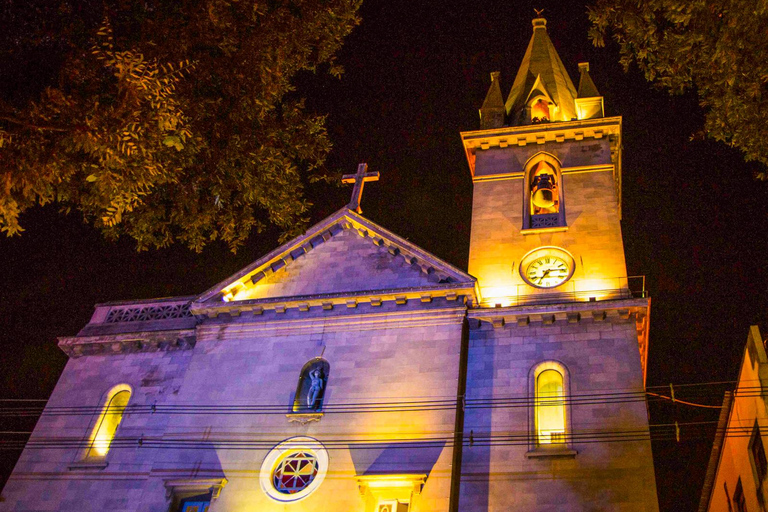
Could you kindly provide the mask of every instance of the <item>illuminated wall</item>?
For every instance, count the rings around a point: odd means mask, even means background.
[[[516,303],[518,297],[546,293],[578,293],[584,301],[594,296],[599,300],[606,295],[627,287],[627,277],[620,223],[619,200],[616,187],[617,171],[611,156],[611,143],[608,137],[596,139],[501,147],[478,148],[474,150],[474,177],[473,210],[469,264],[469,273],[477,277],[483,302],[488,305],[510,305]],[[524,230],[526,184],[524,174],[526,162],[541,152],[551,155],[561,162],[563,203],[566,225],[562,228]],[[539,290],[525,282],[520,273],[520,264],[526,254],[541,246],[559,247],[570,253],[575,260],[575,269],[569,281],[555,289]]]

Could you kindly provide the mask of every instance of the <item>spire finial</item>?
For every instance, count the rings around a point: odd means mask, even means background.
[[[535,13],[537,18],[540,18],[545,9],[536,9],[534,8]]]

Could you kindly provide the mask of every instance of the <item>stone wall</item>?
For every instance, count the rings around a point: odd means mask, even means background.
[[[522,326],[515,324],[495,327],[489,322],[471,323],[467,391],[467,400],[517,398],[492,408],[467,408],[464,432],[471,432],[477,446],[465,447],[462,467],[461,512],[504,510],[544,511],[549,510],[593,510],[658,511],[650,443],[648,439],[628,442],[587,442],[607,433],[634,430],[647,431],[648,423],[635,322],[632,318],[610,316],[599,322],[583,314],[579,322],[556,321],[548,326],[539,321]],[[533,422],[533,381],[530,370],[543,361],[557,361],[565,367],[569,375],[570,399],[597,393],[601,399],[589,404],[570,402],[566,409],[573,439],[558,456],[536,453]],[[604,394],[631,390],[639,400],[627,403],[606,401]],[[489,433],[504,437],[489,445],[482,442]]]

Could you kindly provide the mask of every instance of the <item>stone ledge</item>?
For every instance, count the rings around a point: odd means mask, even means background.
[[[59,337],[58,347],[70,357],[74,358],[93,355],[112,355],[128,353],[182,350],[188,350],[194,347],[196,343],[195,331],[192,329],[161,331],[112,335],[92,336]]]
[[[575,450],[567,447],[539,447],[529,451],[525,455],[527,459],[550,458],[574,458],[579,453]]]
[[[212,500],[218,498],[221,491],[228,482],[226,478],[186,478],[180,479],[165,480],[164,485],[166,489],[166,498],[170,499],[174,494],[187,493],[199,491],[210,491]]]
[[[260,315],[268,311],[284,312],[291,310],[304,313],[313,313],[321,311],[331,311],[336,307],[348,309],[354,309],[362,305],[382,306],[382,302],[389,302],[399,305],[406,305],[410,301],[428,304],[436,299],[473,304],[475,300],[475,283],[450,283],[431,286],[341,293],[336,293],[269,298],[227,302],[201,303],[193,304],[192,309],[193,314],[214,319],[221,315],[235,316],[243,312],[249,312],[255,315]]]
[[[472,320],[471,327],[478,328],[484,322],[491,324],[495,328],[501,328],[512,325],[520,327],[570,323],[575,324],[591,318],[594,322],[617,320],[626,321],[633,319],[639,324],[644,324],[649,309],[650,299],[620,299],[591,302],[585,301],[550,304],[501,307],[471,307],[468,311],[468,318]]]
[[[290,413],[286,414],[286,418],[288,419],[289,423],[300,423],[301,425],[305,425],[312,422],[319,422],[325,414],[321,412],[315,413]]]
[[[70,464],[67,468],[71,471],[85,470],[90,471],[99,471],[104,469],[108,466],[108,462],[104,460],[97,461],[83,461]]]

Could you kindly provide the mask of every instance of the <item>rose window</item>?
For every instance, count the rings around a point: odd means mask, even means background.
[[[273,485],[276,490],[283,494],[293,494],[301,491],[305,489],[310,485],[317,475],[319,467],[317,458],[311,452],[301,451],[292,453],[283,458],[275,468],[272,477]]]

